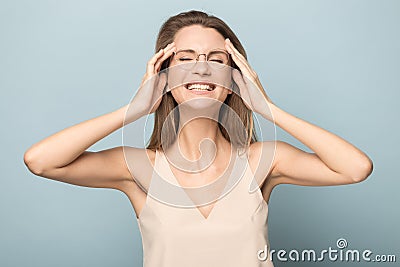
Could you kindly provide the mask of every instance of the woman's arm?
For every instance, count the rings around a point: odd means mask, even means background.
[[[247,61],[232,44],[227,38],[226,43],[226,47],[235,62],[240,69],[242,74],[235,70],[232,73],[234,81],[238,84],[243,101],[249,109],[260,114],[266,119],[272,121],[281,128],[296,138],[316,153],[309,153],[301,150],[287,143],[281,141],[277,141],[275,155],[267,187],[272,188],[276,185],[282,183],[286,183],[302,185],[334,185],[354,183],[359,182],[367,178],[373,170],[373,165],[371,159],[364,153],[348,142],[338,136],[319,127],[294,116],[286,112],[275,105],[268,96],[262,86],[257,74],[250,66]],[[267,142],[259,142],[250,150],[257,151],[260,156],[264,147],[271,147]]]
[[[132,179],[124,161],[122,147],[117,147],[97,152],[84,151],[88,148],[101,139],[123,126],[124,116],[128,105],[112,112],[80,123],[69,127],[44,139],[30,147],[24,154],[24,161],[29,170],[36,175],[72,184],[91,187],[119,188],[124,181]]]
[[[160,103],[163,89],[167,80],[164,73],[158,75],[161,64],[164,60],[171,56],[175,48],[173,44],[169,44],[166,48],[162,49],[151,58],[147,64],[146,73],[143,78],[140,88],[131,103],[107,114],[74,125],[54,134],[35,144],[24,153],[24,161],[29,170],[36,175],[71,184],[90,187],[112,188],[122,190],[127,186],[131,187],[133,179],[124,157],[124,147],[116,147],[96,152],[86,151],[92,145],[123,126],[124,122],[128,124],[147,114],[153,113]],[[129,152],[138,161],[142,160],[139,156],[143,154],[144,149],[129,148]]]
[[[373,169],[373,164],[370,158],[360,150],[340,137],[322,128],[289,114],[272,103],[269,103],[276,125],[283,129],[316,153],[309,153],[301,150],[285,142],[277,141],[275,154],[273,175],[272,173],[271,178],[274,185],[283,183],[314,186],[347,184],[360,182],[367,178],[371,173]],[[269,118],[268,114],[261,114],[264,118]]]

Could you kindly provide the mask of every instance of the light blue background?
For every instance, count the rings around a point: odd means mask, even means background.
[[[250,64],[258,73],[269,95],[277,105],[288,112],[341,136],[367,153],[374,161],[374,173],[362,184],[332,187],[307,187],[280,185],[273,191],[269,208],[269,230],[272,249],[325,249],[336,246],[336,240],[341,237],[346,238],[351,249],[369,249],[378,254],[399,254],[399,179],[398,171],[399,123],[400,1],[381,0],[317,1],[191,1],[101,1],[97,0],[43,1],[2,0],[0,4],[0,42],[1,132],[0,189],[0,266],[142,266],[142,248],[140,235],[133,210],[126,196],[116,190],[84,188],[36,177],[23,165],[23,153],[32,144],[66,127],[109,112],[128,103],[140,83],[147,60],[152,56],[158,28],[168,17],[189,9],[201,9],[221,17],[236,32],[248,53]],[[120,145],[122,138],[120,129],[89,149],[94,151]],[[309,152],[306,147],[279,128],[277,137]],[[357,264],[325,261],[322,266],[352,266]],[[275,262],[275,266],[309,266],[310,263],[285,263]],[[395,266],[387,263],[378,266]]]

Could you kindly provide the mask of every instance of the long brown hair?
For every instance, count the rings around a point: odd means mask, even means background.
[[[247,148],[249,144],[257,141],[257,137],[254,126],[253,113],[245,105],[242,99],[238,94],[239,90],[236,88],[232,94],[229,94],[224,102],[229,108],[224,105],[221,106],[219,117],[219,127],[224,138],[230,142],[234,147]],[[247,59],[246,53],[242,45],[236,35],[224,21],[214,16],[201,11],[191,10],[192,11],[183,12],[169,18],[162,26],[158,34],[155,49],[155,53],[173,41],[177,32],[184,27],[195,25],[200,25],[206,28],[212,28],[219,32],[225,38],[229,38],[232,43],[243,56]],[[147,148],[153,150],[162,148],[162,145],[168,146],[176,140],[179,123],[179,114],[178,109],[173,109],[178,105],[170,91],[163,95],[159,107],[155,112],[154,127]],[[169,67],[169,59],[164,61],[161,67],[161,71]],[[238,66],[231,60],[231,67],[239,70]],[[237,116],[240,120],[232,120],[233,116]],[[163,145],[161,141],[161,133],[163,130]]]

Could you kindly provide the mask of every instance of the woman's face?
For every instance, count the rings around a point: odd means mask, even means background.
[[[173,55],[170,62],[168,73],[168,84],[175,101],[180,104],[186,101],[198,98],[210,98],[217,100],[222,104],[225,100],[228,94],[233,92],[230,90],[232,81],[231,68],[229,65],[221,65],[221,62],[226,62],[226,57],[221,53],[216,51],[221,50],[226,51],[225,46],[225,39],[219,32],[212,28],[208,28],[198,25],[193,25],[182,28],[176,33],[174,41],[176,47],[176,51],[189,50],[193,50],[199,55],[198,62],[188,68],[189,65],[187,60],[190,56],[179,54]],[[205,54],[209,55],[207,64]],[[229,54],[226,55],[229,61]]]

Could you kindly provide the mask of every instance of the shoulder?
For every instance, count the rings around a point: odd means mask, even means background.
[[[124,146],[122,150],[123,151],[125,163],[128,170],[131,178],[125,183],[121,189],[125,193],[128,191],[133,192],[138,190],[143,191],[147,190],[147,187],[149,184],[155,163],[156,151],[151,149],[143,148],[139,148],[127,146]]]
[[[275,175],[276,158],[275,154],[276,154],[277,141],[263,141],[259,142],[255,142],[250,144],[248,152],[248,159],[250,167],[260,187],[261,188],[271,180]]]
[[[143,148],[139,148],[127,146],[123,146],[123,151],[125,158],[127,164],[136,162],[140,162],[146,159],[150,162],[153,167],[154,165],[156,155],[156,151],[151,149]]]
[[[258,166],[259,165],[263,166],[269,170],[268,177],[273,177],[278,176],[277,169],[277,165],[280,160],[285,157],[285,155],[292,147],[291,145],[283,141],[277,140],[271,141],[261,141],[252,143],[249,147],[249,152],[248,156],[250,162],[254,162],[253,164]]]
[[[276,144],[281,141],[259,141],[251,144],[250,143],[249,150],[249,155],[250,157],[258,154],[261,153],[262,149],[275,149]]]
[[[269,202],[270,195],[275,186],[279,184],[279,175],[277,172],[277,163],[279,160],[278,153],[277,151],[281,149],[282,141],[267,141],[255,142],[250,145],[248,153],[249,163],[252,170],[258,183],[264,197],[267,203]]]
[[[308,153],[286,142],[277,140],[278,141],[259,142],[255,143],[250,154],[260,162],[262,162],[262,158],[266,158],[271,157],[273,150],[273,158],[271,163],[267,181],[268,186],[272,188],[279,184],[297,184],[300,179],[304,181],[311,177],[313,175],[312,168],[319,168],[318,173],[322,173],[323,170],[326,170],[326,166],[322,164],[319,158],[313,153]],[[260,157],[261,152],[262,156]]]
[[[248,155],[250,160],[255,160],[259,159],[262,155],[265,159],[266,156],[273,157],[269,159],[273,162],[274,160],[275,162],[275,157],[276,151],[278,144],[281,141],[258,141],[260,142],[255,142],[251,144],[250,143]]]

